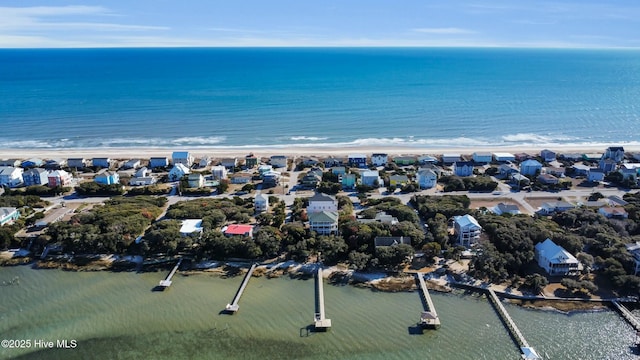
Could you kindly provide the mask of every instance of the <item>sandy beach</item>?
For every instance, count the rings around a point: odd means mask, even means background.
[[[447,153],[471,154],[475,152],[503,152],[537,154],[544,148],[523,146],[503,147],[454,147],[440,148],[391,146],[379,147],[374,146],[340,147],[258,147],[243,146],[239,147],[177,148],[173,147],[161,148],[136,147],[124,148],[78,148],[56,149],[43,148],[23,149],[0,149],[0,159],[16,158],[23,159],[35,157],[48,159],[57,158],[82,157],[86,158],[101,157],[110,157],[116,159],[144,158],[165,156],[170,157],[173,151],[190,151],[196,158],[207,156],[215,158],[228,157],[243,157],[250,153],[263,157],[268,157],[274,155],[327,157],[332,156],[346,156],[350,154],[360,154],[385,153],[389,155],[439,155]],[[551,150],[568,153],[603,153],[606,147],[596,146],[578,148],[572,147],[555,147]],[[633,148],[625,147],[626,152],[640,151],[640,147]]]

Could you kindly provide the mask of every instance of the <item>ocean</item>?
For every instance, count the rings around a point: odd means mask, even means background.
[[[151,48],[139,49],[0,49],[0,148],[15,148],[160,147],[164,148],[303,147],[406,146],[420,148],[527,146],[531,147],[640,145],[640,51],[628,50],[484,49],[469,48]]]
[[[416,327],[422,307],[419,292],[384,293],[350,286],[336,286],[324,283],[326,316],[332,320],[332,328],[325,333],[308,332],[307,327],[313,323],[315,306],[313,280],[252,278],[245,289],[238,314],[228,315],[220,313],[231,300],[242,280],[241,276],[225,279],[206,273],[174,277],[172,286],[163,292],[151,291],[169,271],[154,273],[69,272],[58,270],[35,270],[28,266],[4,267],[0,272],[0,284],[19,277],[19,285],[0,286],[0,339],[32,340],[31,347],[20,349],[0,348],[0,359],[282,359],[370,359],[497,360],[520,359],[519,351],[487,299],[476,295],[432,293],[432,299],[442,323],[441,329],[417,331]],[[505,303],[507,310],[531,346],[547,360],[617,360],[638,359],[631,351],[636,332],[613,311],[566,315],[549,311],[529,310]],[[76,342],[76,347],[68,349],[35,348],[35,340]]]

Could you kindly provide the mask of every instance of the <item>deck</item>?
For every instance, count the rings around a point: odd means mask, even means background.
[[[257,265],[258,264],[254,263],[245,275],[241,284],[234,298],[231,303],[226,305],[225,310],[229,312],[234,313],[238,311],[239,307],[238,303]]]
[[[316,285],[316,309],[314,319],[314,327],[317,329],[327,329],[331,327],[331,319],[326,318],[324,302],[323,284],[322,269],[319,265],[318,267],[317,274],[315,281]]]
[[[166,288],[172,285],[172,277],[174,276],[182,262],[182,259],[180,259],[169,274],[165,279],[160,281],[159,284],[160,287]]]
[[[420,319],[420,324],[425,327],[438,328],[440,327],[441,323],[436,311],[433,303],[429,293],[422,273],[416,273],[416,278],[418,281],[421,295],[421,299],[423,303],[424,311],[421,312]]]

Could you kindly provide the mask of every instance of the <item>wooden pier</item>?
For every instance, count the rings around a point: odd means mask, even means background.
[[[325,330],[331,328],[331,320],[325,317],[324,297],[323,288],[323,283],[322,270],[321,266],[318,266],[317,275],[315,280],[316,282],[316,308],[314,320],[314,327],[318,330]]]
[[[182,259],[180,259],[172,270],[169,274],[165,279],[160,281],[159,284],[160,287],[165,288],[169,287],[172,283],[171,279],[174,276],[182,262]]]
[[[636,331],[636,332],[640,332],[640,320],[628,310],[625,306],[614,300],[612,303],[616,309],[622,316]]]
[[[542,359],[528,343],[500,301],[496,294],[492,289],[488,289],[488,297],[493,304],[497,311],[497,312],[503,321],[511,335],[519,347],[522,354],[522,358],[529,360]]]
[[[225,309],[227,312],[234,313],[238,311],[239,307],[238,303],[257,265],[255,262],[250,268],[246,274],[232,302],[226,305]]]
[[[420,319],[420,324],[425,327],[430,327],[435,329],[439,328],[441,324],[428,290],[422,273],[415,273],[416,277],[419,283],[421,295],[422,296],[424,311],[421,312]]]

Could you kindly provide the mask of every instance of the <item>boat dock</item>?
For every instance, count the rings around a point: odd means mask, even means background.
[[[182,262],[182,259],[180,259],[169,274],[165,279],[159,282],[159,286],[165,288],[169,287],[172,283],[171,279],[174,276]]]
[[[423,302],[424,311],[421,312],[420,319],[420,324],[426,327],[439,328],[441,324],[433,303],[429,293],[422,273],[415,273],[416,277],[419,283],[420,290]]]
[[[246,274],[242,282],[231,303],[226,305],[225,309],[227,312],[234,313],[238,311],[239,307],[238,303],[257,265],[255,262],[250,268]]]
[[[318,266],[317,275],[315,280],[316,284],[316,308],[314,320],[314,327],[318,330],[325,330],[331,327],[331,320],[325,317],[324,297],[323,288],[323,283],[322,270],[321,266]]]
[[[542,359],[528,343],[500,301],[496,294],[492,289],[488,289],[488,296],[506,326],[512,337],[520,348],[522,354],[522,358],[529,360]]]
[[[625,306],[614,300],[612,303],[616,309],[622,316],[636,331],[636,332],[640,332],[640,320],[628,310]]]

